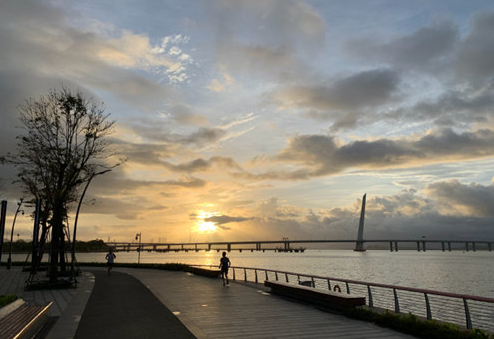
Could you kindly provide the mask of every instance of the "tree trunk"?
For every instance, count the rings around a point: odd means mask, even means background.
[[[50,271],[49,278],[50,282],[56,282],[58,279],[58,272],[59,254],[61,251],[61,240],[63,236],[63,211],[62,204],[57,204],[53,210],[52,225],[51,253],[50,257],[51,261],[50,266]]]

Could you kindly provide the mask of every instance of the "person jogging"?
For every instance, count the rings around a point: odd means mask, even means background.
[[[219,268],[221,269],[221,273],[223,282],[223,286],[225,286],[225,280],[227,285],[228,284],[229,284],[228,274],[228,270],[231,264],[231,263],[228,257],[226,257],[226,252],[223,252],[222,254],[222,258],[220,259],[220,263]]]
[[[111,271],[114,264],[114,260],[116,257],[116,256],[113,252],[112,248],[110,248],[109,251],[106,256],[108,271],[108,275],[111,275]]]

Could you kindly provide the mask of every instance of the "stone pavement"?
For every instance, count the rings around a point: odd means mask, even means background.
[[[312,306],[293,302],[271,294],[263,285],[243,282],[231,282],[229,286],[223,288],[221,280],[198,276],[183,272],[164,271],[144,269],[132,269],[114,268],[111,276],[107,276],[104,269],[96,268],[83,268],[84,273],[77,290],[23,291],[23,274],[18,268],[8,271],[3,267],[0,267],[0,294],[15,293],[27,300],[53,300],[57,305],[52,314],[59,317],[53,328],[48,335],[47,339],[86,338],[96,338],[95,333],[106,331],[106,328],[132,327],[146,329],[139,338],[182,338],[191,333],[198,338],[363,338],[410,339],[414,337],[376,326],[372,324],[347,318],[343,316],[322,311]],[[105,338],[121,338],[121,334],[105,332]],[[146,309],[157,315],[156,319],[150,320]],[[85,332],[85,328],[92,328],[93,333]],[[170,332],[184,330],[182,323],[186,328],[186,332]]]

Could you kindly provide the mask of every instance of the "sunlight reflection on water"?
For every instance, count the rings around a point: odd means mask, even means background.
[[[270,251],[263,252],[233,251],[228,254],[233,266],[252,267],[286,271],[298,273],[349,279],[411,287],[430,289],[446,292],[494,297],[494,253],[486,251],[468,252],[457,251],[447,252],[435,251],[419,252],[411,250],[392,252],[375,250],[364,252],[356,252],[349,250],[307,250],[303,253],[278,253]],[[177,263],[211,265],[217,266],[222,252],[211,251],[198,251],[161,253],[151,252],[141,252],[141,263]],[[77,253],[78,262],[105,262],[105,253]],[[137,263],[137,252],[117,252],[116,262]],[[14,260],[23,261],[27,255],[15,255]]]

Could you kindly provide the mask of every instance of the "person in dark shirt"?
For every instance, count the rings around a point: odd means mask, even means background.
[[[106,256],[108,271],[108,275],[111,275],[111,271],[113,267],[114,263],[114,258],[115,260],[116,256],[113,252],[112,248],[110,248],[109,251]]]
[[[225,286],[225,281],[227,285],[228,284],[229,284],[228,274],[228,270],[231,264],[231,263],[228,257],[226,257],[226,252],[223,252],[222,254],[222,258],[220,259],[220,263],[219,268],[221,269],[221,273],[223,282],[223,286]]]

